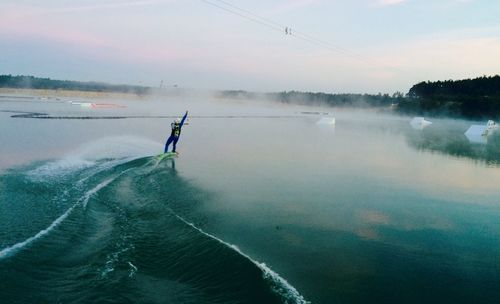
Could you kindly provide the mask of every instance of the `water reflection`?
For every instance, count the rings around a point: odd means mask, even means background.
[[[500,165],[500,132],[496,132],[488,136],[475,132],[466,133],[463,124],[455,123],[439,123],[419,131],[414,131],[410,130],[405,134],[409,146],[424,151],[437,152],[448,155],[482,161],[489,165]]]
[[[500,156],[500,139],[494,136],[484,145],[470,143],[464,134],[471,122],[432,118],[433,124],[422,130],[411,129],[408,118],[363,111],[335,110],[335,124],[316,124],[325,115],[324,111],[299,112],[290,109],[237,104],[192,104],[188,106],[195,116],[183,135],[180,158],[163,163],[165,171],[193,181],[213,196],[197,201],[197,212],[189,218],[205,230],[239,247],[250,255],[270,265],[314,303],[432,303],[485,302],[499,295],[496,288],[483,289],[484,284],[498,286],[498,276],[494,271],[499,250],[498,170],[474,162],[457,160],[447,155],[498,164]],[[109,151],[110,142],[96,141],[98,137],[127,134],[154,139],[154,145],[131,138],[126,143],[151,147],[151,155],[161,151],[170,120],[145,117],[176,114],[187,108],[185,103],[144,103],[117,109],[95,109],[95,115],[145,116],[137,119],[93,120],[49,120],[0,117],[5,143],[10,143],[2,150],[14,155],[35,145],[41,157],[59,154],[75,145],[92,143]],[[85,115],[84,110],[64,104],[38,107],[30,103],[28,107],[16,106],[16,110],[48,112],[52,115]],[[183,211],[185,190],[164,183],[157,191],[163,192],[156,201],[160,202],[170,194],[182,195],[177,207]],[[149,197],[148,191],[141,191],[142,195]]]

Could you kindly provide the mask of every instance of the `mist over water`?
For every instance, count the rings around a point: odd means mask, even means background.
[[[124,117],[119,119],[45,119],[11,118],[12,112],[0,112],[2,152],[0,162],[0,273],[10,279],[0,282],[0,296],[15,302],[58,299],[62,303],[92,301],[162,303],[292,303],[306,300],[316,303],[472,303],[494,303],[499,300],[500,212],[500,152],[497,135],[490,138],[487,144],[470,143],[463,134],[473,122],[441,119],[422,130],[413,130],[409,124],[410,118],[367,110],[338,109],[283,105],[261,101],[217,100],[204,96],[149,100],[105,100],[127,108],[84,108],[66,102],[48,102],[35,99],[26,102],[5,98],[0,99],[0,110],[45,113],[53,117],[104,116]],[[151,156],[161,153],[174,116],[181,116],[188,109],[191,117],[183,130],[178,146],[180,158],[158,163]],[[316,124],[321,118],[335,117],[335,125]]]

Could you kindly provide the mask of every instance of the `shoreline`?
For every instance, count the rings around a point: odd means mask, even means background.
[[[31,89],[9,88],[0,88],[0,95],[7,97],[17,97],[21,96],[47,98],[65,98],[70,97],[79,98],[94,99],[109,98],[132,99],[143,99],[152,95],[149,94],[143,95],[139,95],[135,93],[109,92],[96,92],[92,91],[72,90],[56,89],[58,90],[50,89]]]

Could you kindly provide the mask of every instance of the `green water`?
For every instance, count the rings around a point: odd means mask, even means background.
[[[149,301],[200,302],[212,303],[225,302],[296,302],[303,298],[314,303],[498,303],[500,299],[500,148],[498,135],[490,137],[487,144],[470,143],[463,134],[473,121],[430,119],[434,124],[423,130],[413,130],[408,122],[411,118],[366,111],[281,106],[260,102],[220,101],[194,97],[179,101],[114,101],[129,107],[121,109],[83,109],[63,103],[23,102],[1,99],[0,110],[43,112],[55,116],[180,115],[187,108],[194,117],[184,129],[178,145],[179,157],[162,165],[165,173],[147,165],[149,157],[158,154],[169,131],[170,118],[136,118],[88,120],[11,118],[12,113],[0,112],[3,177],[0,188],[12,194],[2,196],[0,214],[2,219],[1,250],[26,239],[46,228],[73,204],[59,194],[71,186],[63,183],[69,174],[77,174],[75,182],[89,170],[116,161],[124,162],[81,185],[83,193],[125,170],[131,170],[98,192],[91,210],[105,214],[90,222],[94,230],[120,231],[129,236],[137,255],[115,262],[124,270],[123,278],[107,289],[100,285],[99,296],[108,299],[114,288],[136,288],[142,292],[126,294],[121,300],[135,302],[146,294],[158,293]],[[35,249],[52,248],[43,242],[63,242],[70,234],[90,253],[96,265],[106,265],[106,258],[116,250],[106,248],[123,244],[112,232],[102,244],[75,228],[73,221],[89,221],[88,215],[75,213],[59,225],[55,232],[47,234],[12,257],[0,260],[0,271],[30,276],[30,268],[10,263]],[[164,214],[155,204],[170,199],[168,207],[193,226],[145,218],[133,219],[142,212]],[[274,285],[273,280],[259,281],[255,272],[262,271],[244,264],[245,256],[266,265],[290,285]],[[199,246],[211,237],[238,248],[241,260],[220,264],[233,255],[214,245]],[[304,114],[303,111],[329,112],[336,117],[336,126],[315,124],[323,114]],[[76,289],[53,289],[70,303],[72,293],[85,292],[84,284]],[[131,267],[126,263],[141,256],[134,276],[137,286],[126,281]],[[19,280],[19,286],[12,282],[0,286],[0,295],[30,282]],[[165,231],[142,241],[136,231]],[[66,264],[50,254],[44,261],[57,268]],[[179,259],[185,255],[190,258],[172,268],[165,257]],[[30,189],[47,202],[35,204],[26,189]],[[26,177],[52,178],[53,182],[46,184]],[[173,287],[173,282],[179,280],[190,286],[186,289]],[[155,239],[163,253],[150,251]],[[114,213],[124,211],[131,220],[125,220]],[[200,250],[212,258],[198,260]],[[152,283],[150,276],[170,279]],[[183,270],[194,278],[182,281]],[[277,288],[288,289],[275,298]],[[79,259],[81,269],[85,269],[85,258]],[[170,231],[180,231],[178,241]],[[301,295],[292,297],[284,296],[296,291]],[[95,297],[89,289],[86,300]],[[194,274],[199,269],[205,280]],[[14,220],[9,215],[25,215]],[[102,200],[101,194],[115,199]],[[235,285],[242,293],[234,294]],[[151,267],[159,268],[154,276]],[[130,162],[128,158],[144,159]],[[122,206],[115,210],[109,206]]]

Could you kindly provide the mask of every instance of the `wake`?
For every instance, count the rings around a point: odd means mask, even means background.
[[[93,195],[116,179],[120,175],[118,175],[110,179],[104,181],[85,193],[76,203],[60,216],[55,220],[46,228],[40,231],[35,235],[21,242],[15,244],[9,247],[5,248],[0,251],[0,260],[7,258],[14,255],[20,251],[26,248],[38,239],[42,238],[47,235],[52,231],[66,219],[72,212],[77,206],[81,205],[85,208],[87,203],[91,197]]]
[[[176,214],[171,210],[174,216],[185,224],[190,226],[204,235],[235,251],[242,256],[248,260],[262,271],[264,279],[271,283],[271,289],[276,293],[281,296],[285,299],[285,303],[289,303],[306,304],[311,302],[306,301],[302,295],[287,281],[265,264],[252,259],[251,257],[244,253],[235,245],[226,242],[209,233],[204,231],[200,228],[196,227],[193,223],[189,222],[180,216]]]
[[[88,180],[105,171],[130,162],[143,157],[147,154],[147,151],[153,148],[157,143],[134,137],[123,136],[121,137],[103,138],[87,145],[84,149],[74,153],[75,155],[53,162],[48,163],[28,172],[27,176],[34,182],[40,182],[55,179],[60,179],[71,173],[83,170],[96,165],[97,159],[115,159],[113,160],[108,160],[98,165],[96,169],[91,171],[89,175],[75,182],[73,188],[79,188]],[[48,235],[68,217],[79,205],[85,209],[90,198],[125,173],[135,167],[131,167],[110,178],[103,181],[91,189],[85,192],[73,205],[57,218],[46,228],[40,231],[36,234],[18,243],[0,250],[0,261],[16,254],[20,251],[28,247],[34,242]],[[149,160],[144,166],[149,165],[153,160]]]

